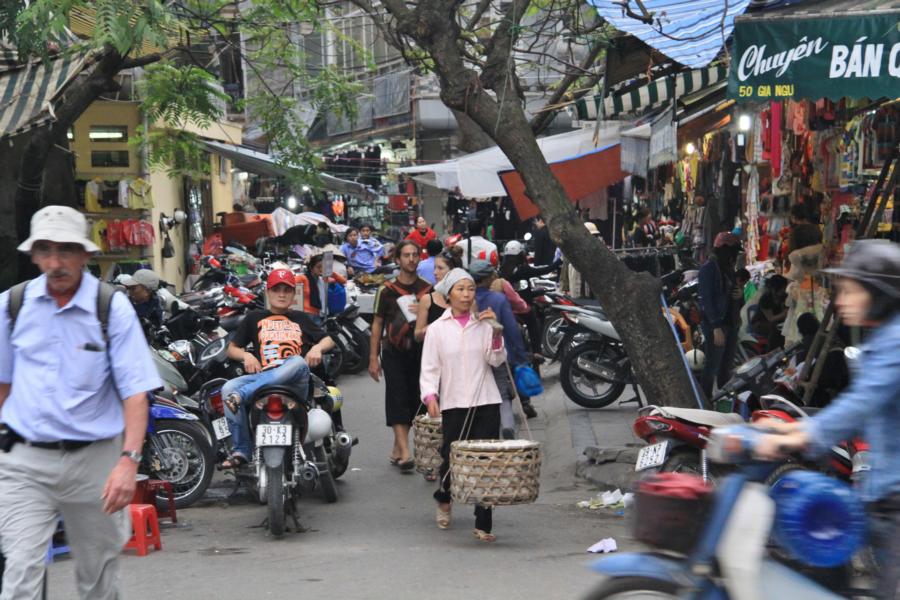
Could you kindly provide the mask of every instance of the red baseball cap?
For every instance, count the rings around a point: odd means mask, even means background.
[[[293,288],[296,288],[296,282],[294,274],[289,269],[274,269],[269,275],[267,279],[266,288],[270,289],[280,284],[285,284]]]

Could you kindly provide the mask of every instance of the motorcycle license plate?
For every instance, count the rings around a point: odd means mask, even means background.
[[[268,424],[259,424],[256,430],[256,443],[258,447],[273,446],[290,446],[292,443],[292,425]]]
[[[212,421],[214,432],[217,440],[221,440],[226,438],[230,436],[231,434],[228,428],[226,418],[222,417]]]
[[[369,326],[367,322],[361,317],[357,317],[354,321],[354,325],[359,331],[364,332],[368,330]]]
[[[640,471],[659,466],[665,461],[668,442],[664,442],[659,443],[644,447],[639,451],[635,467],[635,471]]]

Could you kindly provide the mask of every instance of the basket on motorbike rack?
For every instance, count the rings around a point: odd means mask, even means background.
[[[515,440],[472,440],[456,441],[451,444],[450,459],[451,481],[451,493],[454,501],[493,507],[531,503],[538,498],[541,460],[540,444],[534,441],[519,439]]]
[[[415,418],[413,424],[414,459],[417,472],[424,474],[437,474],[442,463],[441,450],[443,439],[441,424],[441,418],[433,418],[423,413]]]
[[[635,539],[654,547],[681,553],[686,553],[695,546],[706,522],[706,517],[712,505],[712,487],[697,476],[681,473],[660,473],[643,480],[638,484],[635,496],[635,506],[633,526]]]

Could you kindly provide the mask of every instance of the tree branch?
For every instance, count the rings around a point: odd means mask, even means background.
[[[122,69],[126,69],[146,66],[162,60],[164,54],[158,53],[152,53],[144,56],[132,58],[126,58],[122,64]]]
[[[606,46],[605,40],[595,40],[591,46],[587,55],[577,69],[571,69],[563,78],[554,92],[544,105],[546,106],[556,104],[561,101],[572,85],[582,77],[584,73],[596,60],[602,51]],[[536,135],[543,130],[552,120],[554,116],[554,111],[542,111],[533,117],[530,124],[532,130]],[[590,87],[594,85],[601,75],[593,75],[594,81],[584,87]]]
[[[468,31],[473,31],[481,18],[490,6],[492,0],[479,0],[479,4],[476,6],[475,11],[463,28]]]

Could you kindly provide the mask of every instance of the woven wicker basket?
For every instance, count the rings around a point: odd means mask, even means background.
[[[452,442],[450,451],[451,493],[454,500],[458,502],[488,506],[499,506],[532,503],[538,498],[541,460],[540,446],[537,442],[526,440],[472,440]]]
[[[433,418],[423,414],[416,417],[413,424],[414,458],[417,471],[424,474],[432,473],[437,474],[442,463],[441,450],[443,439],[441,424],[441,418]]]

